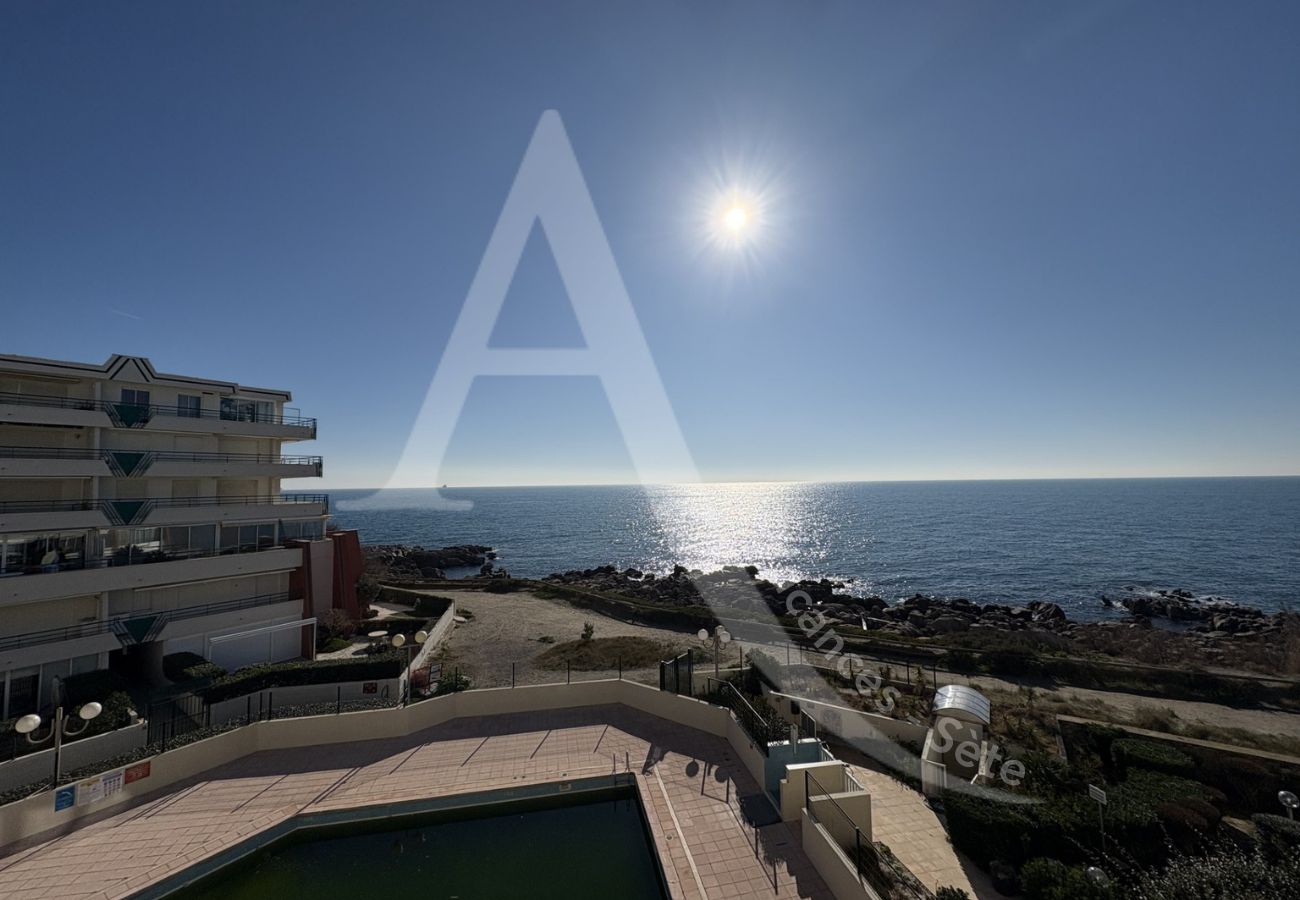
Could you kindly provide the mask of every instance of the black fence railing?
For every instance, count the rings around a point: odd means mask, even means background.
[[[707,681],[707,699],[712,703],[729,708],[736,716],[742,728],[754,742],[765,756],[769,753],[769,743],[788,739],[788,727],[774,718],[769,718],[759,713],[745,696],[731,682],[710,677]]]
[[[321,456],[285,456],[244,453],[190,452],[178,451],[151,451],[144,451],[156,461],[207,462],[271,465],[296,465],[320,467],[323,461]],[[13,459],[51,459],[94,460],[109,459],[115,451],[103,449],[80,449],[2,446],[0,450],[0,458]],[[116,451],[120,453],[133,453],[136,451]]]
[[[309,428],[314,435],[317,425],[316,419],[294,414],[266,414],[246,409],[231,410],[221,409],[196,409],[192,407],[151,404],[143,404],[6,392],[0,392],[0,404],[106,412],[112,417],[142,422],[156,415],[180,418],[199,418]]]
[[[693,671],[694,667],[692,655],[688,651],[672,659],[659,662],[659,685],[660,689],[687,696],[694,696],[694,678]]]

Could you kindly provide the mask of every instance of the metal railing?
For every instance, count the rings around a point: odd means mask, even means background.
[[[207,506],[231,506],[321,504],[328,510],[329,494],[288,493],[276,495],[255,495],[154,498],[122,498],[115,500],[69,500],[63,501],[41,500],[19,501],[0,501],[0,513],[84,511],[106,511],[106,504],[147,504],[152,508],[187,508]]]
[[[15,635],[0,638],[0,651],[95,636],[111,632],[114,621],[127,621],[134,616],[123,616],[110,619]],[[283,603],[295,599],[289,592],[282,592],[162,611],[161,615],[165,615],[169,621],[183,620]]]
[[[864,836],[857,824],[811,773],[805,769],[805,807],[811,819],[823,827],[831,839],[836,841],[847,857],[860,882],[865,882],[881,897],[893,896],[894,882],[880,853],[874,845],[869,835]],[[847,842],[836,838],[836,834],[848,834],[851,828],[852,840]],[[815,795],[813,791],[814,786],[819,792]]]
[[[769,753],[769,743],[786,739],[788,730],[783,724],[766,718],[757,712],[745,696],[731,682],[710,677],[706,681],[706,691],[710,701],[730,709],[736,716],[742,728],[750,737],[765,756]]]
[[[179,451],[137,451],[101,449],[75,449],[2,446],[0,450],[0,458],[17,459],[55,459],[96,460],[107,459],[113,453],[146,453],[156,461],[210,462],[313,466],[319,468],[324,460],[319,456],[280,456],[249,453],[187,452]]]
[[[247,544],[228,546],[210,549],[141,549],[133,545],[112,551],[108,555],[85,558],[68,559],[42,566],[25,566],[23,572],[6,573],[4,577],[35,575],[62,572],[181,561],[286,549],[285,541],[294,539],[286,538],[279,542],[261,545]]]
[[[225,410],[197,409],[176,405],[140,404],[91,399],[59,397],[8,392],[0,392],[0,404],[106,412],[111,415],[126,414],[147,419],[155,415],[179,418],[214,418],[219,420],[309,428],[314,435],[317,427],[317,419],[298,415],[268,415]]]

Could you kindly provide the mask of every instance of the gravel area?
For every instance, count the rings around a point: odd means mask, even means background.
[[[595,627],[595,637],[635,636],[664,642],[680,652],[700,643],[690,634],[625,622],[525,592],[494,594],[477,591],[428,591],[429,594],[455,599],[458,615],[471,614],[465,624],[458,624],[446,645],[444,668],[460,670],[471,677],[475,688],[507,686],[511,684],[511,663],[515,664],[515,684],[551,683],[565,680],[565,671],[535,667],[535,658],[556,644],[580,639],[585,622]],[[624,670],[623,677],[649,684],[659,684],[657,667]],[[573,681],[618,677],[617,669],[606,671],[572,672]],[[553,642],[542,642],[543,637],[553,638]]]

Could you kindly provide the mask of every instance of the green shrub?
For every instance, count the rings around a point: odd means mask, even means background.
[[[163,656],[163,673],[171,682],[185,682],[217,678],[227,674],[225,669],[197,654],[189,652],[179,652]]]
[[[210,704],[276,687],[388,679],[399,677],[406,661],[403,656],[391,651],[371,656],[349,657],[319,661],[297,661],[249,666],[217,679],[199,692]]]
[[[970,900],[970,896],[965,890],[952,886],[944,886],[938,888],[935,893],[935,900]]]
[[[1279,900],[1296,896],[1296,884],[1300,882],[1300,853],[1293,851],[1275,860],[1258,851],[1248,853],[1226,846],[1212,855],[1177,857],[1165,868],[1136,873],[1135,883],[1127,887],[1124,896],[1133,900]]]
[[[1251,817],[1251,822],[1255,826],[1257,839],[1265,852],[1273,858],[1279,858],[1300,849],[1300,822],[1285,816],[1270,814],[1256,814]]]
[[[1193,758],[1186,753],[1168,744],[1131,738],[1124,738],[1113,742],[1110,749],[1114,763],[1121,773],[1126,773],[1131,768],[1140,768],[1172,775],[1186,777],[1192,775],[1196,768]]]
[[[1022,893],[1027,900],[1103,900],[1114,896],[1112,888],[1095,885],[1080,868],[1069,867],[1058,860],[1047,858],[1037,858],[1026,863],[1020,873]]]
[[[452,693],[469,690],[471,686],[471,682],[468,676],[463,675],[459,672],[455,672],[450,675],[445,675],[440,679],[434,692],[434,696],[440,696]]]
[[[942,798],[953,845],[972,859],[982,868],[987,869],[991,859],[1001,859],[1019,862],[1025,858],[1024,838],[1035,828],[1028,807],[987,799],[971,792],[964,791],[945,791]]]

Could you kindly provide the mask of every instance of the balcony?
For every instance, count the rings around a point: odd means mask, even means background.
[[[0,477],[139,477],[147,474],[156,477],[319,477],[323,471],[323,462],[320,456],[283,456],[240,453],[215,453],[168,451],[137,451],[12,447],[0,447]]]
[[[86,399],[0,392],[0,422],[85,427],[110,427],[193,433],[227,433],[235,435],[270,437],[289,440],[307,440],[316,438],[317,424],[315,419],[294,415],[256,413],[245,410],[213,410],[174,406],[138,404]]]
[[[78,640],[111,633],[126,636],[118,640],[123,643],[136,643],[146,629],[133,627],[131,616],[113,619],[82,623],[65,627],[0,637],[0,651],[11,651],[46,644]],[[167,623],[286,603],[297,599],[287,593],[277,593],[168,610],[135,619],[149,619],[148,630],[160,632]]]
[[[290,494],[216,497],[50,501],[0,501],[0,532],[18,532],[65,531],[122,526],[170,525],[235,520],[320,517],[329,513],[329,498],[327,494]]]
[[[301,548],[276,545],[230,547],[213,550],[181,550],[124,548],[110,555],[70,560],[0,577],[0,605],[35,602],[117,590],[133,590],[177,583],[267,574],[294,570],[301,564]]]

